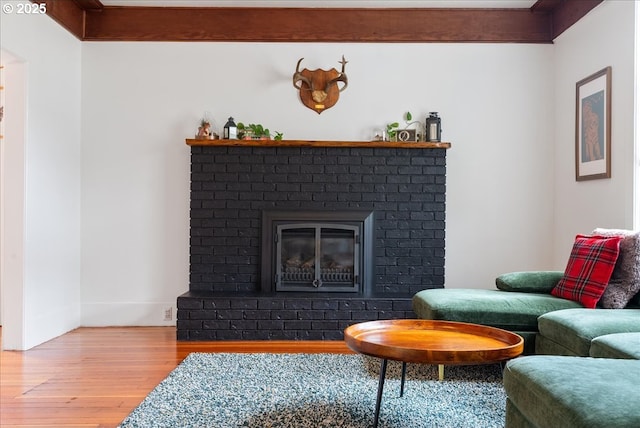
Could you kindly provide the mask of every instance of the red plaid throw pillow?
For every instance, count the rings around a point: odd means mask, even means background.
[[[612,237],[577,235],[571,253],[570,258],[564,273],[563,277],[550,293],[554,296],[576,301],[588,308],[594,308],[604,292],[607,286],[615,265],[619,252],[619,247],[622,237],[618,236]]]

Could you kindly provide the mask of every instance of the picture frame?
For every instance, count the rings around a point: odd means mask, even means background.
[[[611,177],[611,83],[612,67],[609,66],[581,80],[576,83],[576,111],[575,134],[575,181],[581,181]]]

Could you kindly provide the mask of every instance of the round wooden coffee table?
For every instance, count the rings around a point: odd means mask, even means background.
[[[406,369],[406,363],[417,363],[442,365],[466,365],[496,363],[514,358],[522,353],[524,346],[524,339],[516,334],[502,329],[467,323],[430,320],[405,319],[401,320],[386,320],[365,322],[349,326],[344,332],[344,339],[349,348],[359,353],[382,359],[375,410],[374,427],[378,425],[380,407],[388,359],[395,360],[403,362],[400,396],[403,393]]]

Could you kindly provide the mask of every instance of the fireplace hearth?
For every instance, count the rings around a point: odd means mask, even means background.
[[[412,318],[411,297],[419,290],[444,287],[446,143],[417,146],[405,142],[399,147],[385,147],[380,143],[328,146],[306,144],[269,146],[238,142],[187,140],[191,147],[190,256],[189,291],[178,297],[177,340],[341,340],[343,329],[356,322],[378,319]]]

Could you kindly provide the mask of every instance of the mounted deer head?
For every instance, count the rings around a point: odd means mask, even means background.
[[[299,70],[299,66],[304,58],[300,58],[297,64],[295,73],[293,75],[293,86],[299,90],[302,103],[307,107],[315,111],[319,114],[323,111],[335,105],[338,101],[339,95],[348,85],[347,75],[345,73],[345,66],[347,62],[343,56],[341,62],[342,66],[340,73],[334,68],[328,71],[319,69],[311,71],[307,69]],[[340,89],[338,86],[338,82],[344,83]]]

